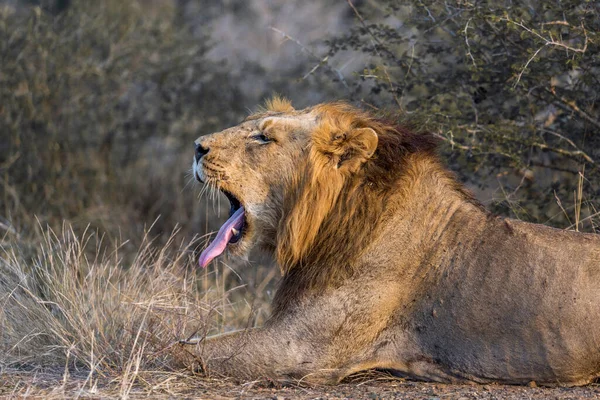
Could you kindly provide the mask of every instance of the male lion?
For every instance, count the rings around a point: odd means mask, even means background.
[[[272,305],[272,316],[264,326],[206,340],[193,347],[184,346],[206,372],[246,379],[262,377],[334,383],[357,371],[376,368],[389,370],[406,377],[443,382],[496,382],[521,384],[533,381],[548,385],[583,385],[600,376],[600,237],[490,216],[438,161],[433,139],[390,124],[344,103],[322,104],[296,112],[286,100],[272,99],[266,111],[250,116],[238,126],[197,139],[194,170],[197,180],[216,186],[230,199],[232,215],[200,258],[202,268],[226,249],[241,256],[257,245],[276,256],[283,278]]]

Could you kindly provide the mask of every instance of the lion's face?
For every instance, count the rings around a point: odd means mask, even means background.
[[[216,238],[200,259],[200,263],[203,267],[215,257],[223,252],[226,246],[234,255],[245,255],[253,246],[258,245],[271,249],[275,247],[277,224],[281,214],[284,188],[304,155],[311,132],[315,124],[315,116],[309,111],[269,113],[256,117],[252,117],[239,125],[214,134],[203,136],[196,140],[196,153],[193,163],[193,169],[196,179],[223,192],[231,203],[230,219],[224,224]]]
[[[287,101],[276,98],[267,104],[270,111],[250,117],[238,126],[211,135],[203,136],[196,140],[196,153],[193,165],[194,174],[198,180],[223,192],[231,202],[231,215],[219,231],[215,239],[200,256],[200,265],[204,267],[227,248],[235,255],[246,255],[255,244],[276,253],[281,266],[300,260],[314,242],[323,223],[328,219],[334,226],[333,215],[345,222],[348,209],[347,195],[342,194],[344,187],[348,191],[364,187],[365,166],[377,150],[379,124],[361,112],[343,103],[322,104],[296,112]]]

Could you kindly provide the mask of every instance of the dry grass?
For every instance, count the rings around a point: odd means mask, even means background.
[[[0,386],[20,394],[26,388],[61,393],[68,389],[69,393],[97,393],[99,387],[119,397],[126,397],[133,391],[146,391],[187,381],[192,376],[176,355],[177,340],[195,335],[201,337],[259,322],[252,306],[241,298],[248,295],[229,266],[219,263],[211,269],[197,273],[195,248],[203,241],[196,239],[184,245],[177,244],[177,232],[173,233],[164,246],[156,246],[146,234],[139,249],[132,258],[123,249],[125,243],[115,244],[94,231],[88,230],[78,236],[66,224],[59,233],[46,229],[36,249],[28,256],[16,240],[2,245],[0,260],[0,380],[7,383]]]

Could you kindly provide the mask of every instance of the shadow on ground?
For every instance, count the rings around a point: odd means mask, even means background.
[[[348,382],[335,386],[309,386],[301,384],[282,386],[266,381],[257,381],[240,384],[221,379],[210,379],[194,376],[186,372],[144,372],[137,375],[134,381],[112,380],[108,377],[98,378],[71,372],[66,374],[62,371],[51,372],[6,370],[0,372],[0,396],[17,397],[27,396],[49,399],[71,397],[80,398],[190,398],[213,399],[422,399],[434,400],[439,399],[600,399],[600,385],[596,384],[582,387],[568,388],[562,387],[552,388],[502,385],[453,385],[418,382],[395,378],[383,373],[372,372],[354,377]]]

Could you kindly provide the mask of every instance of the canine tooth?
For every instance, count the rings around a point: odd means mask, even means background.
[[[238,230],[234,228],[232,228],[232,234],[233,232],[234,236],[237,236],[239,234],[239,230]]]

